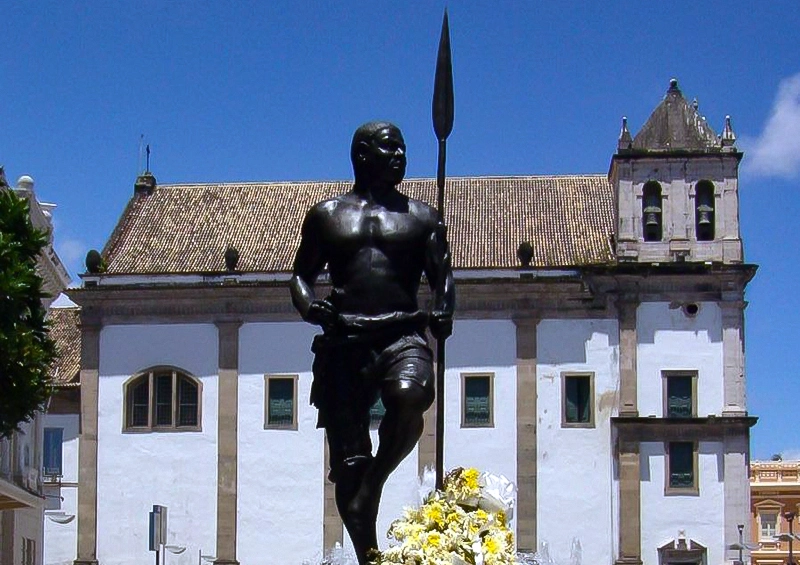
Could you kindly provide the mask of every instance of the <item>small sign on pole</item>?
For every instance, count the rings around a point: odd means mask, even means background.
[[[166,543],[167,533],[167,507],[158,505],[154,505],[152,510],[149,515],[149,551],[156,551],[156,565],[159,565],[160,561],[161,547]]]

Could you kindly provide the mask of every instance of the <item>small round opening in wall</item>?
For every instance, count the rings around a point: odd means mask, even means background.
[[[695,317],[698,313],[700,308],[697,303],[688,303],[683,306],[683,310],[686,316],[691,317]]]

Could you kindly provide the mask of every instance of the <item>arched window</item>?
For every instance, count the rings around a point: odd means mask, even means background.
[[[658,182],[650,181],[644,184],[642,206],[643,237],[644,241],[661,241],[663,233],[662,212],[662,198],[661,187]]]
[[[698,241],[710,241],[714,240],[715,234],[715,219],[714,184],[704,179],[696,184],[695,211],[696,237]]]
[[[143,431],[178,430],[195,431],[200,429],[200,382],[181,370],[168,367],[157,367],[146,371],[129,380],[125,386],[125,429],[131,431]]]

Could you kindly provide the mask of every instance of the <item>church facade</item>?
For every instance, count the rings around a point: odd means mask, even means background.
[[[445,397],[445,467],[472,466],[509,477],[518,487],[513,524],[520,550],[546,550],[557,563],[580,554],[582,563],[719,564],[734,560],[739,524],[749,523],[749,429],[756,421],[747,414],[744,373],[744,291],[756,268],[745,263],[738,221],[738,167],[741,157],[728,119],[718,137],[673,82],[646,124],[634,137],[624,124],[608,175],[448,178],[447,218],[457,290],[456,326],[447,346]],[[303,214],[313,203],[350,189],[347,182],[160,185],[145,172],[99,260],[90,264],[81,288],[70,290],[80,330],[79,398],[80,431],[74,469],[78,483],[74,523],[64,524],[51,562],[112,565],[148,560],[148,514],[155,505],[167,507],[167,562],[173,563],[261,564],[318,563],[327,548],[349,543],[335,508],[323,432],[315,427],[316,411],[309,403],[314,327],[301,321],[291,306],[287,287]],[[386,484],[379,520],[379,532],[416,500],[419,475],[434,463],[434,407],[430,408],[422,441]],[[409,178],[400,189],[414,198],[434,202],[434,180]],[[372,409],[376,427],[382,414],[379,404]]]

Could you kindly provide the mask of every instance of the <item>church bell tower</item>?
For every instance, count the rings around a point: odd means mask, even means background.
[[[697,102],[688,103],[678,86],[677,80],[672,79],[664,98],[635,137],[631,136],[624,117],[617,152],[612,159],[609,175],[616,195],[616,240],[618,261],[646,263],[692,262],[734,264],[744,261],[739,227],[738,168],[742,155],[735,147],[735,135],[731,127],[730,118],[726,116],[723,132],[719,137],[699,114]]]

